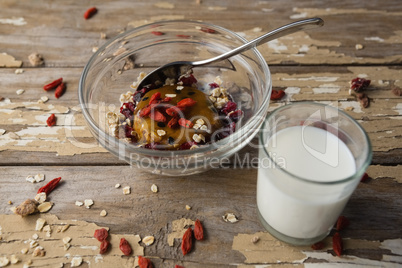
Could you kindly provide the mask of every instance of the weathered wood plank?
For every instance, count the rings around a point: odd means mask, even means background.
[[[0,190],[0,214],[10,214],[8,201],[18,204],[36,193],[37,189],[52,178],[61,176],[64,182],[50,195],[50,200],[55,203],[50,213],[57,215],[61,220],[82,220],[109,227],[112,234],[139,234],[142,238],[146,235],[154,235],[156,239],[155,244],[145,248],[145,254],[167,260],[177,260],[209,265],[226,265],[230,263],[244,263],[245,259],[238,251],[232,249],[232,241],[237,234],[251,234],[264,231],[257,218],[255,202],[257,169],[220,169],[194,176],[177,178],[152,175],[131,167],[87,167],[83,166],[67,167],[0,167],[2,178],[2,186]],[[402,204],[399,197],[402,193],[402,184],[395,180],[401,181],[402,166],[396,167],[392,174],[387,171],[387,167],[373,166],[369,168],[373,179],[361,184],[353,195],[343,214],[350,218],[352,224],[342,233],[344,238],[369,240],[359,246],[351,246],[345,253],[365,259],[380,260],[384,252],[363,247],[373,241],[399,238],[402,216]],[[172,231],[172,222],[182,218],[195,219],[199,218],[203,221],[206,231],[206,241],[197,244],[193,253],[183,257],[180,250],[180,245],[177,240],[173,247],[168,246],[167,237]],[[25,181],[25,176],[44,172],[46,176],[46,182],[34,184]],[[232,212],[239,218],[239,222],[234,224],[226,223],[221,218],[227,212]],[[75,206],[75,200],[83,201],[85,199],[94,199],[94,204],[90,209]],[[121,188],[115,189],[115,183],[120,183],[122,187],[131,185],[131,194],[123,195]],[[153,193],[150,188],[155,183],[159,189],[159,193]],[[103,208],[109,213],[105,218],[98,215]],[[187,211],[184,205],[189,205],[193,208]],[[382,174],[388,174],[390,178],[384,178]],[[304,248],[295,249],[299,251]]]
[[[101,45],[105,40],[100,40],[100,33],[105,32],[110,38],[130,27],[165,19],[184,19],[201,20],[226,27],[250,39],[264,32],[297,19],[320,16],[326,21],[326,25],[322,28],[285,37],[259,48],[269,64],[401,64],[402,57],[399,52],[402,48],[402,32],[399,27],[399,19],[402,13],[402,8],[397,2],[391,0],[371,3],[359,1],[337,2],[326,0],[319,6],[313,4],[309,1],[298,1],[296,6],[290,2],[272,2],[257,1],[253,2],[233,1],[229,4],[225,1],[202,1],[201,5],[193,1],[169,1],[171,8],[157,4],[159,0],[130,2],[120,1],[99,1],[91,4],[98,6],[99,12],[93,18],[87,21],[83,19],[83,14],[89,3],[65,1],[55,4],[49,1],[19,2],[9,0],[1,2],[0,19],[22,18],[26,24],[18,26],[11,23],[0,23],[0,48],[23,62],[24,66],[30,66],[26,56],[35,51],[42,53],[48,67],[83,67],[89,58],[92,47]],[[364,45],[362,50],[356,50],[356,44]],[[372,22],[368,28],[368,22]]]

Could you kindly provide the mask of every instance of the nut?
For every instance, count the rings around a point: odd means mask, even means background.
[[[47,212],[52,208],[53,204],[54,203],[49,202],[45,202],[41,204],[38,207],[39,212],[43,213]]]
[[[154,243],[155,239],[153,236],[145,236],[142,240],[143,243],[147,246],[152,245]]]
[[[35,67],[44,64],[44,60],[42,56],[43,55],[41,55],[37,53],[33,53],[28,56],[29,61],[31,64],[31,65]]]
[[[37,207],[39,203],[35,200],[29,199],[27,199],[16,208],[14,213],[21,216],[26,216],[34,213],[38,211],[38,209]]]
[[[253,237],[251,241],[253,242],[251,243],[255,243],[254,244],[258,242],[260,238],[258,236],[254,236],[256,237]]]

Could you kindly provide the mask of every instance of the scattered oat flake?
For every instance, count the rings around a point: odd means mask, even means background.
[[[353,111],[354,109],[354,107],[350,106],[348,107],[346,107],[345,110],[348,111]]]
[[[67,251],[71,246],[71,244],[69,243],[65,243],[63,246],[65,251]]]
[[[35,233],[32,237],[35,241],[36,240],[39,238],[38,234]]]
[[[252,238],[252,243],[254,243],[254,244],[258,242],[260,238],[257,236],[256,236]]]
[[[44,192],[40,192],[42,193],[38,193],[35,197],[34,199],[40,204],[44,203],[46,201],[47,197],[46,193]]]
[[[143,243],[147,246],[149,246],[153,244],[155,240],[154,236],[145,236],[142,240]]]
[[[39,246],[37,246],[34,250],[32,254],[33,257],[42,257],[46,255],[46,252],[43,247]]]
[[[20,95],[24,93],[26,91],[23,89],[18,89],[16,92],[17,95]]]
[[[41,102],[45,103],[50,99],[46,96],[42,96],[40,99]]]
[[[191,210],[192,207],[188,205],[185,206],[186,210]]]
[[[40,182],[44,180],[45,179],[45,175],[43,174],[36,174],[34,178],[36,182]]]
[[[46,220],[42,218],[38,218],[36,222],[36,225],[35,230],[37,231],[41,231],[45,224],[46,224]]]
[[[28,248],[24,248],[22,249],[21,250],[22,255],[23,254],[27,254],[29,250]]]
[[[115,187],[116,189],[121,187],[121,185],[120,184],[116,184]]]
[[[261,32],[262,30],[262,28],[260,27],[256,27],[251,30],[254,32]]]
[[[181,90],[184,89],[184,86],[177,86],[176,88],[177,90]]]
[[[157,193],[158,191],[158,186],[154,184],[152,184],[151,189],[152,192]]]
[[[123,194],[127,195],[131,193],[131,187],[129,186],[127,186],[123,188]]]
[[[238,220],[236,216],[237,215],[235,215],[232,213],[227,213],[223,216],[222,217],[225,222],[228,222],[233,223],[238,222]]]
[[[158,129],[157,132],[158,136],[162,136],[166,135],[166,131]]]
[[[64,244],[70,243],[69,242],[73,239],[71,237],[64,237],[62,240]]]
[[[43,213],[47,212],[52,208],[53,204],[54,203],[49,202],[45,202],[41,204],[38,207],[39,212]]]
[[[177,95],[175,94],[165,94],[165,97],[175,98]]]
[[[106,33],[101,32],[100,34],[100,38],[103,39],[107,39],[107,37]]]
[[[8,265],[10,261],[9,260],[7,257],[0,257],[0,267],[4,267]]]
[[[361,44],[356,44],[355,48],[356,50],[360,50],[364,48],[365,47]]]
[[[60,226],[58,227],[57,232],[65,232],[70,226],[70,224],[65,224],[67,225]]]
[[[25,71],[22,69],[16,69],[15,72],[15,74],[21,74]]]
[[[82,263],[82,258],[80,257],[74,257],[71,261],[71,267],[77,267],[81,265]]]
[[[21,260],[13,254],[13,255],[10,256],[10,262],[11,264],[15,264],[19,262]]]
[[[76,201],[75,204],[75,205],[81,207],[79,206],[83,206],[84,203],[80,201]]]
[[[92,47],[92,52],[94,53],[100,48],[97,47]]]
[[[83,201],[85,202],[84,203],[85,207],[89,209],[94,203],[92,199],[87,199]]]
[[[5,134],[6,130],[2,129],[0,129],[0,135],[1,135]]]
[[[33,183],[35,182],[35,178],[32,176],[30,175],[26,177],[26,181]]]
[[[122,47],[118,49],[113,53],[113,56],[117,56],[123,53],[127,50],[125,47]]]
[[[105,217],[107,215],[107,211],[106,210],[103,210],[100,212],[100,216]]]

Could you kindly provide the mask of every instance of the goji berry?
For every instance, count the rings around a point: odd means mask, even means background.
[[[102,254],[106,253],[110,245],[110,242],[107,240],[103,240],[101,243],[100,248],[100,252],[98,253]]]
[[[94,237],[100,242],[101,242],[107,239],[108,235],[108,231],[104,228],[99,229],[95,230]]]
[[[152,113],[151,111],[150,118],[153,120],[157,122],[166,122],[166,118],[162,113],[157,110],[154,110]]]
[[[166,113],[169,115],[174,117],[179,116],[179,113],[184,110],[175,106],[174,106],[172,107],[171,107],[167,109],[166,108]]]
[[[176,106],[180,108],[184,108],[194,106],[197,102],[194,100],[190,98],[186,98],[178,102]]]
[[[152,31],[151,33],[154,35],[159,36],[164,35],[164,33],[159,31]]]
[[[124,255],[129,256],[131,254],[132,250],[131,246],[130,245],[126,239],[125,238],[121,238],[119,246],[120,250],[122,251]]]
[[[91,7],[93,8],[90,8],[87,10],[86,11],[84,14],[84,19],[86,19],[86,20],[90,18],[97,13],[97,8],[95,7]]]
[[[46,92],[47,91],[51,90],[55,88],[61,84],[63,80],[63,78],[58,78],[60,79],[54,80],[54,81],[50,83],[45,85],[43,88]]]
[[[320,250],[324,248],[325,246],[324,242],[320,241],[321,242],[318,242],[312,245],[311,248],[314,250]]]
[[[336,224],[336,230],[339,231],[340,231],[344,229],[349,226],[350,222],[345,216],[339,216]]]
[[[60,97],[65,93],[66,87],[65,83],[62,83],[56,88],[55,93],[55,97],[58,98]]]
[[[365,172],[360,181],[363,182],[367,181],[369,179],[369,175],[366,173]]]
[[[48,118],[46,122],[49,127],[50,127],[56,124],[56,118],[54,114],[51,114]]]
[[[285,94],[286,93],[282,90],[277,90],[273,89],[271,95],[270,99],[273,100],[278,100],[282,98]]]
[[[153,104],[158,102],[158,99],[159,101],[161,97],[161,93],[159,92],[157,92],[153,94],[150,99],[149,104]]]
[[[371,82],[372,81],[364,78],[361,78],[357,77],[352,80],[351,83],[350,89],[356,91],[354,92],[358,92],[364,90],[370,85]]]
[[[138,256],[138,264],[140,268],[153,268],[152,262],[149,259],[142,256]]]
[[[335,253],[337,256],[341,256],[342,255],[343,247],[342,243],[342,239],[339,233],[337,231],[333,236],[332,240],[333,242],[333,249]]]
[[[38,189],[38,194],[44,192],[45,192],[47,196],[50,194],[59,183],[61,179],[61,177],[60,177],[52,180],[44,186]]]
[[[184,268],[184,267],[179,265],[175,265],[175,268]]]
[[[199,219],[198,218],[195,222],[194,229],[194,236],[196,240],[203,240],[204,238],[204,232],[203,227]]]
[[[142,117],[148,116],[151,112],[152,107],[151,106],[147,106],[143,108],[140,112],[139,116]]]
[[[183,255],[185,255],[189,253],[191,251],[193,242],[193,233],[191,228],[188,228],[184,234],[182,240],[181,248]]]
[[[173,117],[168,123],[168,127],[170,128],[174,128],[178,126],[178,119],[177,117]]]
[[[193,127],[193,123],[190,121],[183,118],[180,118],[178,122],[180,126],[184,127],[185,128],[191,128]]]
[[[212,33],[212,34],[216,32],[215,30],[205,27],[202,27],[201,30],[202,31],[206,33]]]

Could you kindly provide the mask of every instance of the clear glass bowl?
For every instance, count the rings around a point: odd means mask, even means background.
[[[108,126],[105,114],[110,111],[117,112],[120,106],[120,94],[135,90],[130,87],[137,78],[141,72],[149,73],[155,68],[173,61],[184,60],[194,61],[211,58],[239,46],[248,41],[230,30],[214,25],[200,22],[186,21],[163,21],[139,27],[128,31],[107,42],[93,55],[85,67],[79,82],[79,99],[83,114],[92,133],[99,143],[112,153],[131,164],[155,173],[167,175],[189,175],[205,171],[215,166],[219,166],[220,161],[227,163],[227,158],[245,146],[257,133],[267,113],[272,88],[270,71],[264,59],[255,48],[229,59],[206,67],[198,67],[194,69],[194,74],[200,85],[213,82],[219,75],[232,98],[244,112],[243,118],[237,123],[235,132],[228,137],[215,143],[192,150],[168,151],[145,149],[118,139],[108,133]]]

